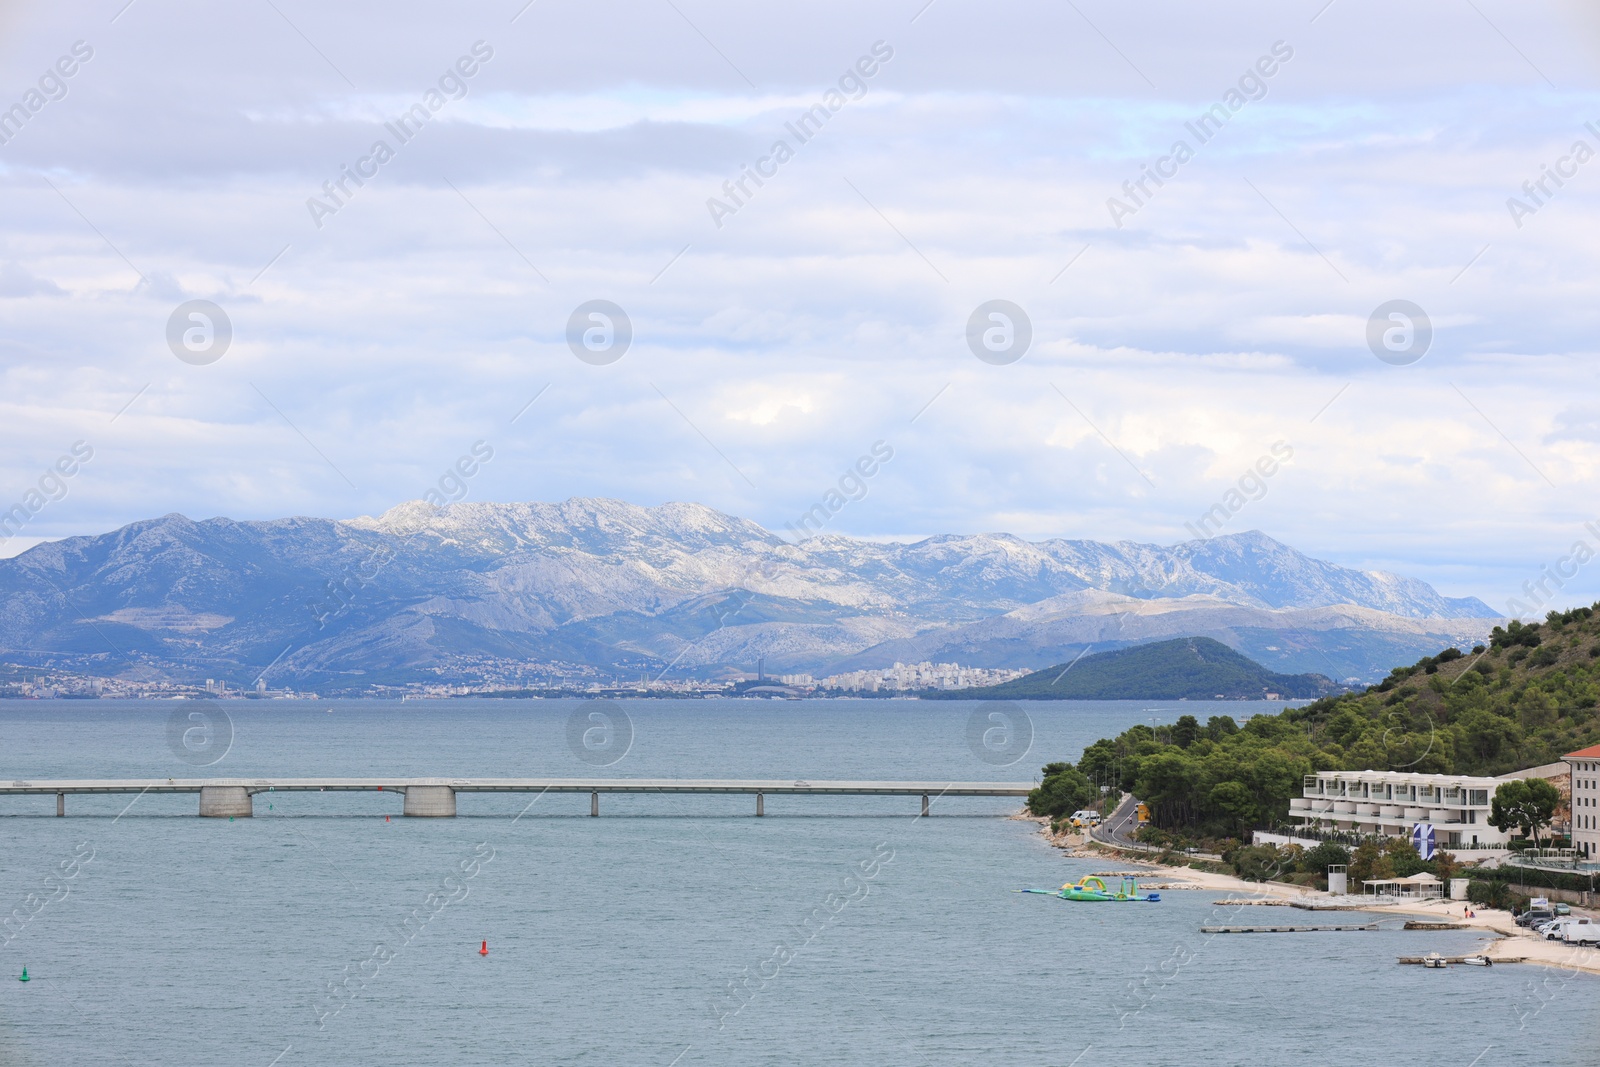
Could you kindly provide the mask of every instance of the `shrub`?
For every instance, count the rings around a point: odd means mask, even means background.
[[[1286,872],[1294,868],[1298,849],[1281,849],[1273,845],[1243,846],[1234,850],[1226,858],[1233,867],[1235,875],[1246,880],[1259,882],[1278,879]]]
[[[1504,882],[1490,882],[1473,880],[1468,884],[1467,899],[1472,903],[1485,907],[1512,910],[1514,894]]]

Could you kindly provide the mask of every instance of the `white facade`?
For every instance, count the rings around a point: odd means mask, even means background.
[[[1415,824],[1426,823],[1434,826],[1437,847],[1446,850],[1506,844],[1511,836],[1489,825],[1490,803],[1496,788],[1504,779],[1460,775],[1420,774],[1397,771],[1331,771],[1305,776],[1303,797],[1290,800],[1290,814],[1301,826],[1389,836],[1409,836]]]
[[[1600,746],[1594,746],[1564,756],[1571,778],[1571,836],[1573,846],[1581,859],[1593,860],[1600,855]]]
[[[950,689],[976,688],[997,685],[1032,673],[1025,669],[1001,669],[967,668],[955,663],[934,664],[926,661],[919,664],[895,663],[892,668],[852,672],[826,677],[818,684],[825,688],[875,692],[882,690]]]

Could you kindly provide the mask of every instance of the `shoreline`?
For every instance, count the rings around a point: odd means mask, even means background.
[[[1600,946],[1571,946],[1555,941],[1548,941],[1518,926],[1508,911],[1475,907],[1472,919],[1463,917],[1466,902],[1437,898],[1391,904],[1335,906],[1340,910],[1397,918],[1421,918],[1448,922],[1464,930],[1475,931],[1492,938],[1481,953],[1499,963],[1519,962],[1600,976]],[[1110,860],[1148,869],[1151,875],[1173,875],[1163,881],[1182,882],[1186,891],[1205,891],[1240,897],[1238,907],[1271,906],[1251,902],[1311,902],[1329,896],[1320,891],[1286,883],[1256,882],[1192,867],[1163,864],[1146,855],[1128,852],[1075,834],[1050,834],[1049,820],[1023,814],[1015,817],[1040,823],[1040,833],[1046,843],[1072,858]],[[1573,914],[1591,914],[1584,909],[1573,908]]]

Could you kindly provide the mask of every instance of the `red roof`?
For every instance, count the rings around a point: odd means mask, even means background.
[[[1600,745],[1595,745],[1568,754],[1562,758],[1566,759],[1600,759]]]

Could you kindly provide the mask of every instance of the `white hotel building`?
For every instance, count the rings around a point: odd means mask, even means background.
[[[1302,798],[1291,798],[1289,815],[1303,827],[1392,836],[1410,836],[1414,824],[1425,823],[1434,826],[1437,848],[1454,850],[1506,844],[1512,835],[1497,830],[1488,823],[1491,799],[1497,786],[1517,773],[1503,778],[1411,773],[1403,771],[1330,771],[1305,776]],[[1600,829],[1593,836],[1600,848]],[[1600,767],[1600,754],[1595,755],[1595,765]],[[1600,806],[1593,813],[1600,819]]]
[[[1591,861],[1600,855],[1600,746],[1592,746],[1563,756],[1571,775],[1570,808],[1572,845],[1580,857]]]

